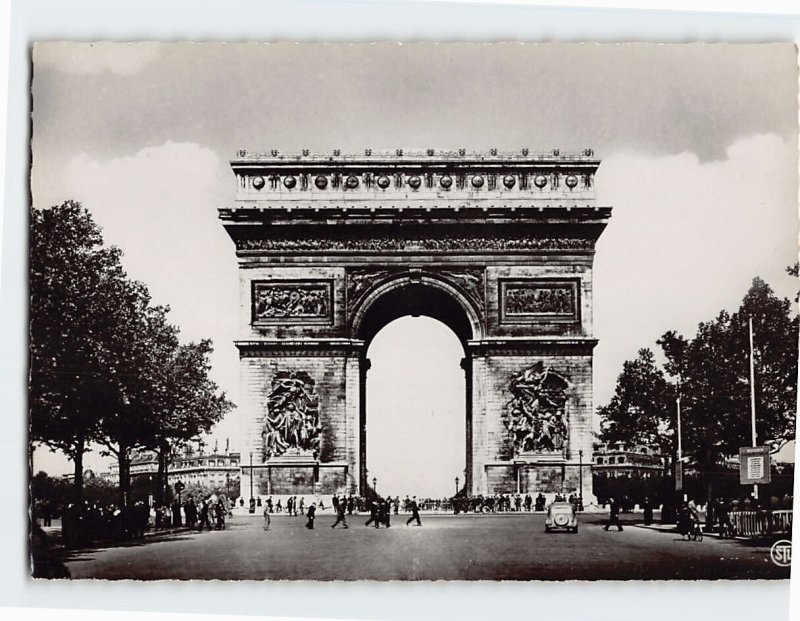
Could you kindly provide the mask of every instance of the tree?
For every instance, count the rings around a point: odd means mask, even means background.
[[[167,468],[173,456],[190,441],[210,430],[234,406],[209,377],[211,368],[209,357],[213,350],[212,341],[203,340],[197,343],[182,344],[173,349],[158,370],[158,377],[153,378],[154,401],[155,405],[153,412],[157,421],[151,444],[158,454],[157,501],[162,501],[168,473]]]
[[[647,348],[639,350],[637,359],[623,363],[623,370],[617,380],[614,394],[609,404],[600,408],[599,413],[602,420],[601,440],[608,443],[642,444],[659,446],[664,453],[673,452],[674,422],[674,388],[667,380],[662,370],[657,366],[653,352]]]
[[[736,313],[721,312],[714,320],[699,325],[697,335],[690,340],[669,331],[660,341],[668,360],[667,370],[678,382],[683,401],[684,452],[701,468],[712,469],[726,456],[737,454],[739,447],[750,445],[749,319],[753,320],[755,358],[756,410],[759,442],[777,450],[794,436],[796,397],[798,319],[792,312],[790,300],[778,298],[763,280],[756,278]]]
[[[104,247],[100,230],[87,210],[77,202],[69,201],[59,206],[43,210],[31,209],[30,262],[30,363],[29,387],[30,444],[43,443],[66,454],[74,463],[74,497],[80,501],[83,488],[83,457],[88,444],[99,439],[101,415],[114,397],[114,382],[109,382],[107,345],[115,327],[114,317],[117,303],[115,292],[127,279],[120,262],[121,251],[114,247]]]

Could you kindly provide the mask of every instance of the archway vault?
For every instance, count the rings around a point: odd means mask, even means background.
[[[243,463],[242,494],[294,494],[356,493],[365,491],[364,427],[366,348],[382,326],[403,315],[428,315],[443,322],[455,332],[465,349],[467,474],[467,493],[582,491],[584,497],[591,495],[591,477],[581,466],[592,462],[592,307],[594,246],[612,211],[595,203],[594,177],[600,163],[589,149],[579,153],[421,152],[372,153],[363,154],[239,154],[231,163],[236,180],[235,205],[218,213],[236,248],[240,280],[240,403]]]
[[[465,346],[468,340],[481,339],[484,331],[481,311],[484,285],[482,274],[476,270],[425,271],[416,267],[392,272],[378,269],[371,271],[361,270],[357,276],[363,279],[372,278],[375,282],[356,299],[349,319],[350,331],[354,338],[364,340],[367,346],[382,327],[397,318],[408,315],[414,316],[423,315],[437,319],[452,329]]]

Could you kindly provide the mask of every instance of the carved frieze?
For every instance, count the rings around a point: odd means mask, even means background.
[[[423,272],[418,269],[414,272],[420,277],[425,275],[443,280],[450,283],[465,294],[480,312],[483,312],[485,296],[484,270],[467,268],[461,269],[450,269],[426,268]],[[365,294],[383,281],[392,276],[411,273],[406,269],[354,269],[347,272],[347,307],[349,313],[359,304]]]
[[[526,237],[476,236],[474,237],[423,237],[409,238],[387,237],[354,238],[290,237],[251,239],[236,239],[237,251],[260,251],[281,252],[364,251],[369,252],[422,250],[440,252],[469,251],[504,251],[551,250],[574,251],[593,250],[594,240],[579,238]]]
[[[485,271],[482,269],[463,269],[459,270],[440,270],[436,272],[446,279],[458,285],[462,291],[466,294],[479,310],[483,311],[485,298]]]
[[[348,312],[352,311],[361,299],[365,293],[382,280],[392,274],[392,270],[380,269],[356,269],[348,271],[346,287]]]
[[[506,424],[510,442],[513,447],[515,455],[526,454],[554,454],[563,453],[568,434],[567,413],[567,391],[569,384],[568,378],[540,362],[516,374],[512,375],[508,384],[512,399],[507,403]]]
[[[315,390],[315,382],[308,373],[301,371],[284,371],[276,373],[271,382],[270,391],[267,401],[267,409],[264,428],[262,434],[265,458],[269,459],[286,454],[301,455],[308,455],[316,459],[319,453],[319,445],[321,428],[319,398]]]
[[[252,320],[254,324],[263,323],[282,323],[296,321],[329,321],[332,316],[332,281],[254,281],[252,285]]]
[[[501,320],[507,322],[562,321],[575,321],[579,320],[578,288],[579,280],[563,280],[526,279],[527,280],[504,280],[499,283]]]

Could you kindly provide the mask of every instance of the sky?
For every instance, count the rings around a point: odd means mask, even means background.
[[[235,402],[238,396],[237,336],[237,269],[233,246],[216,217],[216,208],[232,205],[235,185],[228,163],[238,148],[253,150],[312,151],[412,148],[531,150],[592,148],[602,161],[596,180],[598,204],[614,206],[613,216],[597,247],[595,266],[595,406],[608,402],[623,362],[671,328],[688,335],[722,309],[735,310],[756,275],[766,279],[781,296],[794,296],[797,285],[783,270],[797,259],[797,58],[791,45],[477,44],[109,44],[51,43],[35,46],[33,67],[32,184],[34,206],[44,207],[72,199],[82,201],[103,228],[106,241],[120,246],[129,275],[146,283],[157,303],[167,303],[185,339],[214,339],[213,377]],[[451,334],[439,325],[407,319],[385,329],[388,350],[424,332],[423,343],[456,356]],[[443,434],[459,429],[456,385],[449,401],[433,408]],[[392,451],[382,450],[368,465],[399,487],[413,484],[392,472]],[[435,487],[448,492],[459,460],[463,463],[463,443],[455,443]],[[238,447],[238,423],[233,415],[221,423],[214,435]],[[34,468],[69,471],[65,460],[39,452]],[[370,388],[370,394],[394,394],[397,379]],[[426,378],[408,372],[403,375],[407,391]],[[391,423],[375,424],[378,439]]]

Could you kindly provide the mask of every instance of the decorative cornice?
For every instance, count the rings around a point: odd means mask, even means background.
[[[548,153],[510,152],[499,153],[495,148],[488,152],[468,154],[464,151],[438,151],[431,149],[421,152],[374,153],[368,149],[362,154],[313,154],[304,150],[302,154],[282,155],[277,149],[267,153],[251,154],[243,150],[230,163],[236,178],[236,208],[277,208],[297,206],[334,209],[348,203],[381,202],[380,208],[427,206],[432,202],[461,204],[466,208],[491,200],[498,204],[514,205],[515,201],[525,200],[540,203],[585,205],[595,203],[594,177],[600,163],[589,148],[577,153],[562,152],[556,149]]]
[[[259,238],[246,238],[235,239],[237,252],[314,252],[351,251],[381,253],[388,251],[411,252],[423,251],[440,252],[502,252],[517,251],[524,252],[537,251],[580,252],[593,251],[595,243],[593,239],[580,238],[522,237],[486,236],[462,237],[415,237],[411,238],[389,237],[346,238],[306,237],[298,236],[287,237]]]
[[[532,152],[527,148],[515,151],[492,149],[481,151],[468,151],[464,149],[410,149],[376,150],[367,148],[361,153],[343,153],[336,148],[329,153],[313,152],[305,149],[298,153],[282,153],[278,148],[260,152],[238,149],[231,165],[243,165],[256,163],[267,164],[311,164],[334,165],[345,163],[361,163],[367,165],[373,165],[377,163],[437,163],[442,162],[463,163],[506,162],[537,163],[582,162],[599,163],[592,149],[566,150],[556,149]]]
[[[507,338],[491,338],[467,341],[467,350],[473,356],[535,355],[552,356],[591,356],[594,348],[599,343],[597,339],[585,337],[511,337]]]
[[[365,345],[363,340],[331,338],[332,339],[273,339],[238,341],[233,342],[239,351],[240,358],[287,357],[311,357],[336,355],[341,356],[353,357],[365,354]]]

